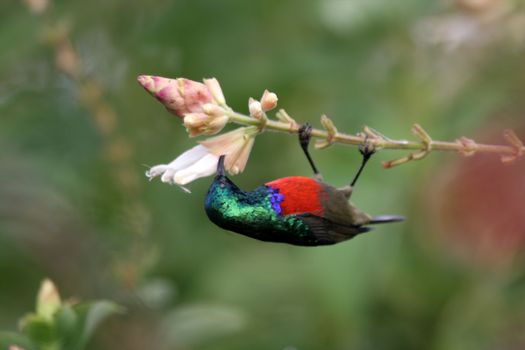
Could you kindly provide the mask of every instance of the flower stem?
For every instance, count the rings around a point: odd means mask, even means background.
[[[512,130],[506,130],[503,134],[509,145],[503,145],[481,144],[465,137],[460,138],[452,142],[432,140],[428,134],[420,125],[416,124],[412,127],[412,132],[420,141],[396,140],[390,139],[365,126],[364,131],[356,135],[352,135],[338,132],[327,117],[322,117],[330,122],[331,128],[324,125],[326,130],[312,129],[311,136],[324,140],[316,144],[316,148],[323,148],[335,143],[358,145],[366,142],[378,149],[414,150],[415,152],[401,158],[382,163],[384,167],[388,168],[405,163],[409,161],[422,159],[432,151],[455,151],[465,156],[469,156],[475,153],[491,153],[500,155],[503,162],[511,162],[525,153],[525,148],[523,144]],[[287,122],[269,119],[263,123],[259,120],[239,113],[229,109],[227,114],[231,121],[238,124],[259,126],[267,130],[291,133],[297,133],[299,126],[283,109],[278,112],[286,116]]]

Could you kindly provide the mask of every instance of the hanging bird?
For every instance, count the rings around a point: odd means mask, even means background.
[[[350,185],[340,188],[334,187],[321,181],[319,173],[308,151],[312,128],[308,123],[299,128],[299,138],[300,144],[314,172],[314,178],[295,176],[281,178],[267,183],[249,192],[241,190],[224,173],[224,156],[220,156],[216,175],[207,193],[205,200],[205,210],[210,220],[221,228],[263,241],[287,243],[292,245],[309,246],[330,245],[350,239],[359,234],[372,229],[367,225],[401,221],[404,217],[391,215],[372,217],[355,207],[349,200],[355,184],[365,165],[374,151],[366,142],[358,148],[363,156],[361,164]]]

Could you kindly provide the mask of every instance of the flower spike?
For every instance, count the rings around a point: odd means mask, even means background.
[[[248,102],[249,115],[238,113],[228,106],[219,83],[216,78],[204,79],[202,83],[182,78],[172,79],[141,74],[137,79],[144,88],[165,106],[168,111],[182,119],[190,137],[217,134],[230,122],[245,126],[200,142],[200,145],[185,152],[171,163],[154,166],[146,174],[151,179],[160,175],[161,181],[182,185],[201,177],[214,173],[218,157],[225,154],[225,168],[231,175],[244,171],[256,135],[267,130],[298,134],[298,123],[282,108],[275,113],[275,119],[270,119],[266,113],[276,107],[278,99],[275,93],[265,90],[260,100],[250,98]],[[453,142],[434,141],[426,131],[418,124],[414,124],[411,131],[420,141],[395,140],[387,137],[367,126],[357,135],[340,133],[331,119],[324,115],[320,118],[323,129],[312,129],[310,136],[320,138],[315,145],[318,149],[326,148],[334,143],[361,145],[364,141],[376,150],[386,149],[414,150],[406,156],[382,163],[387,168],[424,158],[433,151],[455,151],[465,156],[469,156],[480,152],[499,154],[503,162],[511,162],[525,154],[525,146],[512,130],[505,131],[504,136],[509,145],[500,145],[480,144],[466,137],[461,137]]]

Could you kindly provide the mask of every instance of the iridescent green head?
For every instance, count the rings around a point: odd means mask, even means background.
[[[225,156],[221,155],[218,161],[217,170],[216,175],[208,191],[207,198],[211,195],[229,194],[233,195],[237,193],[243,193],[243,191],[236,186],[225,174],[225,170],[224,165]]]
[[[223,154],[219,159],[217,167],[217,172],[213,181],[208,190],[205,200],[205,209],[210,220],[216,223],[227,219],[231,211],[230,209],[237,200],[239,196],[243,196],[244,192],[240,189],[225,175],[224,162],[225,157]]]

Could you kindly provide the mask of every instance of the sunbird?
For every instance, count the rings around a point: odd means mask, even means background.
[[[252,191],[244,191],[237,186],[225,175],[224,156],[219,157],[216,175],[205,197],[205,210],[209,219],[219,227],[262,241],[284,243],[301,246],[315,246],[330,245],[351,239],[357,235],[372,230],[368,225],[401,221],[404,217],[393,215],[371,216],[355,207],[349,200],[356,182],[369,159],[375,151],[366,141],[358,147],[362,157],[361,164],[349,185],[338,188],[323,182],[308,150],[312,127],[306,123],[299,128],[299,143],[314,173],[314,178],[293,176],[276,179],[256,188]]]

